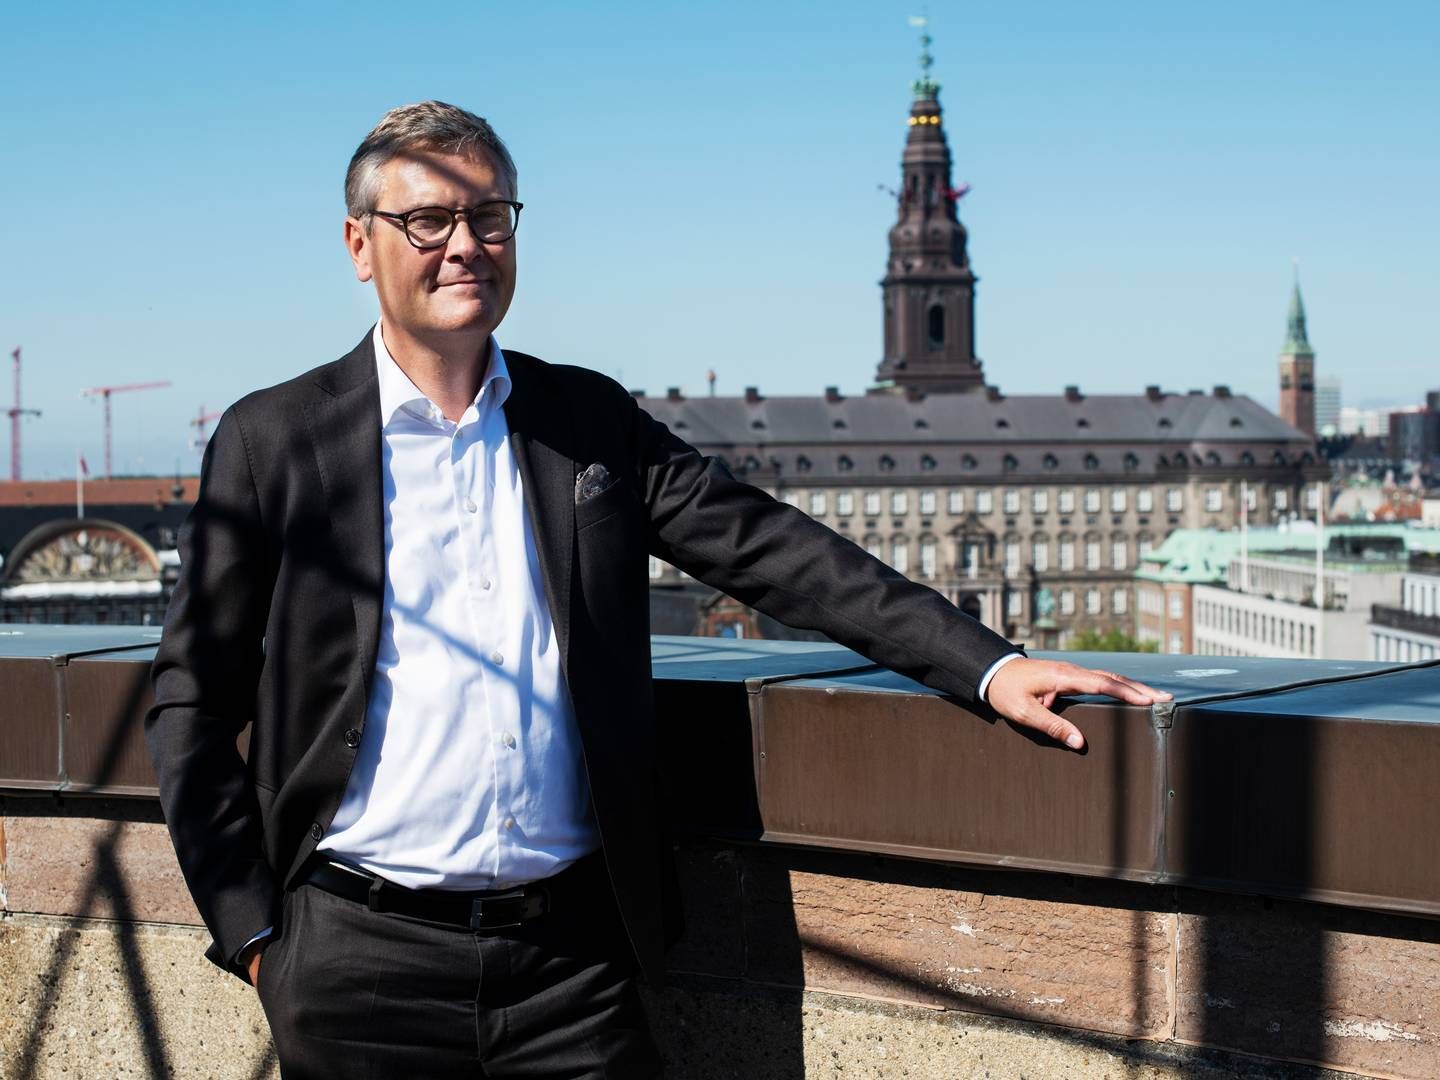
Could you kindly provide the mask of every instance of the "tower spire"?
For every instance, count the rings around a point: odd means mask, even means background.
[[[897,204],[897,219],[889,234],[889,258],[885,277],[881,281],[884,309],[884,353],[876,375],[883,387],[926,392],[957,392],[983,387],[982,369],[974,351],[974,286],[977,279],[969,266],[966,229],[958,220],[957,208],[969,185],[952,185],[952,160],[942,123],[938,84],[930,75],[933,59],[927,18],[911,17],[911,25],[921,29],[920,77],[912,83],[912,96]]]
[[[1305,312],[1299,282],[1298,259],[1296,259],[1287,320],[1287,335],[1279,356],[1280,392],[1280,415],[1284,420],[1313,438],[1316,434],[1314,365],[1315,353],[1308,340]]]

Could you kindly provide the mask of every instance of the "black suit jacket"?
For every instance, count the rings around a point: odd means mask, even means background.
[[[376,658],[384,584],[380,410],[372,339],[369,333],[347,357],[237,402],[222,417],[206,451],[200,494],[180,538],[181,572],[154,667],[155,704],[145,725],[166,819],[190,890],[214,940],[209,957],[226,968],[249,938],[278,919],[279,899],[338,809],[355,758]],[[663,970],[662,884],[667,849],[659,806],[648,628],[648,555],[653,554],[790,625],[817,629],[885,665],[959,697],[970,698],[983,671],[1013,647],[925,587],[910,582],[806,515],[737,480],[641,410],[624,388],[598,373],[506,351],[513,389],[505,409],[575,715],[606,865],[638,962],[653,981]],[[577,507],[575,478],[598,461],[617,482]],[[236,741],[249,725],[248,757],[242,759]]]

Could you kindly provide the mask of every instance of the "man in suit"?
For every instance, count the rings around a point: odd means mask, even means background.
[[[165,813],[188,885],[214,939],[210,959],[258,986],[286,1077],[654,1077],[660,1070],[636,995],[636,976],[661,976],[668,849],[658,806],[647,612],[647,557],[653,554],[789,623],[818,629],[881,663],[1080,749],[1081,734],[1047,709],[1059,693],[1099,691],[1144,704],[1165,696],[1115,675],[1030,659],[931,591],[904,578],[803,514],[738,481],[670,433],[609,378],[500,349],[493,337],[516,288],[517,173],[488,123],[456,107],[429,102],[390,111],[359,147],[347,172],[345,240],[359,280],[374,283],[382,318],[346,357],[232,405],[209,442],[199,497],[181,540],[182,569],[154,670],[156,702],[146,726]]]

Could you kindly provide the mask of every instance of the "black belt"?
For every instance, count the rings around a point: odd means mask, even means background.
[[[363,905],[373,911],[395,913],[477,930],[514,928],[557,909],[580,904],[582,886],[604,881],[603,862],[599,853],[588,855],[552,877],[506,890],[464,892],[439,889],[412,889],[392,883],[366,870],[319,856],[302,880],[322,890]]]

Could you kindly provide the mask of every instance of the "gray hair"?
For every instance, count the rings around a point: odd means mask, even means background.
[[[505,145],[486,120],[470,112],[440,101],[430,100],[390,109],[354,152],[346,173],[345,194],[347,214],[363,221],[376,208],[381,188],[380,168],[405,150],[422,149],[472,156],[481,151],[488,152],[500,169],[513,199],[518,193],[516,167]]]

